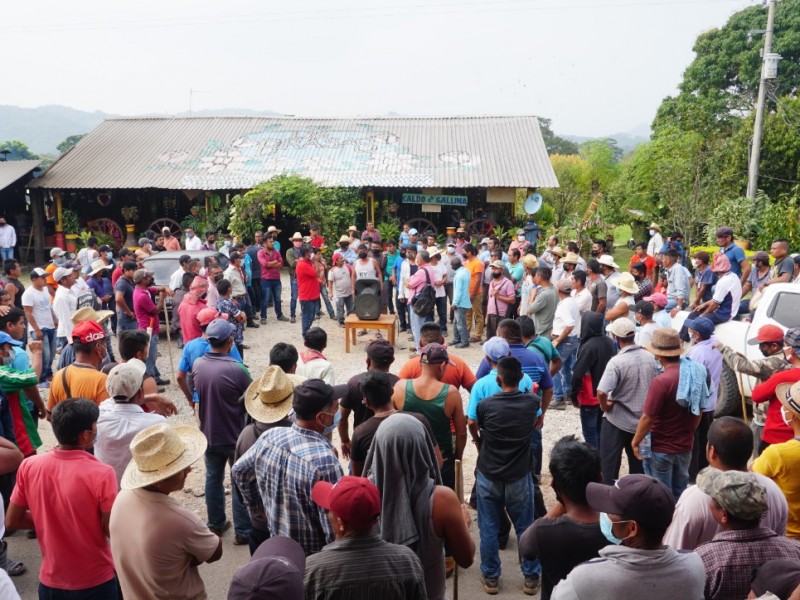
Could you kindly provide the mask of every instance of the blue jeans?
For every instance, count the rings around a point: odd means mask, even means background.
[[[504,508],[515,528],[518,541],[524,532],[534,521],[533,482],[528,474],[516,482],[508,483],[489,480],[478,470],[476,482],[477,490],[478,523],[480,534],[481,573],[486,578],[499,578],[501,574],[501,566],[499,554],[498,534]],[[522,560],[522,574],[527,577],[538,577],[541,573],[541,566],[538,560]]]
[[[668,313],[670,311],[677,306],[677,300],[673,299],[668,299],[667,303],[664,308]]]
[[[39,584],[38,593],[39,600],[116,600],[121,597],[118,593],[118,585],[117,578],[115,577],[107,582],[91,588],[80,590],[64,590],[49,587],[41,583]]]
[[[14,247],[5,247],[0,249],[0,258],[4,264],[5,260],[10,260],[14,258]]]
[[[671,454],[652,452],[652,458],[647,458],[643,459],[644,473],[657,479],[663,483],[671,490],[675,500],[677,501],[682,493],[687,487],[689,479],[689,467],[691,460],[691,451],[681,453]]]
[[[469,336],[467,328],[466,313],[468,309],[459,307],[454,307],[454,320],[453,327],[454,325],[453,344],[468,344]]]
[[[582,432],[585,442],[598,450],[600,446],[600,434],[602,422],[602,414],[599,405],[593,406],[580,406],[580,416]]]
[[[406,300],[398,298],[395,294],[395,304],[399,320],[399,324],[401,332],[408,330],[408,314]]]
[[[281,305],[281,293],[282,287],[280,279],[270,280],[261,279],[262,294],[260,310],[260,315],[262,319],[266,319],[267,306],[271,300],[273,300],[275,313],[277,317],[283,316]]]
[[[420,316],[411,308],[409,312],[410,316],[410,323],[416,351],[419,352],[420,344],[421,326],[427,322],[432,321],[432,315],[425,317]]]
[[[135,317],[132,318],[127,316],[125,313],[118,311],[117,315],[118,317],[117,329],[120,331],[133,330],[138,329],[138,323]]]
[[[334,309],[328,295],[328,290],[326,285],[320,285],[320,296],[322,301],[324,301],[326,309],[328,314],[331,318],[335,318],[335,314]],[[318,307],[318,313],[321,313],[321,307]]]
[[[301,318],[301,334],[304,335],[311,327],[314,321],[320,306],[320,302],[319,298],[314,300],[300,300]]]
[[[436,297],[436,311],[438,315],[438,319],[440,327],[444,335],[448,334],[447,333],[448,315],[447,300],[447,296]]]
[[[571,385],[572,381],[572,370],[575,364],[576,359],[579,346],[579,340],[577,336],[568,336],[556,347],[562,360],[562,366],[553,378],[554,388],[554,399],[569,398],[572,391]]]
[[[42,382],[53,375],[52,363],[56,354],[57,345],[56,342],[56,329],[46,328],[41,328],[42,340],[42,373],[39,381]]]
[[[157,379],[160,377],[160,373],[156,365],[158,338],[159,334],[154,332],[151,337],[148,354],[146,362],[146,374]]]
[[[544,501],[540,483],[543,458],[543,454],[542,433],[541,428],[534,428],[533,434],[531,438],[531,449],[533,461],[531,473],[534,489],[534,518],[536,519],[544,516],[547,511]]]
[[[226,523],[224,484],[225,464],[233,466],[235,445],[223,445],[221,446],[208,446],[205,455],[206,474],[205,489],[205,499],[208,516],[208,526],[222,529]],[[252,527],[248,512],[240,500],[238,494],[234,491],[231,495],[234,527],[235,533],[240,536],[248,538]]]
[[[290,305],[289,309],[291,318],[296,318],[296,311],[298,299],[298,287],[296,278],[290,278]]]

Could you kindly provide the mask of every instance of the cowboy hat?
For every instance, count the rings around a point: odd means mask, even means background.
[[[632,274],[623,271],[613,285],[618,289],[632,294],[636,294],[639,292],[639,288]]]
[[[579,261],[579,257],[576,253],[572,252],[568,252],[565,257],[560,261],[563,263],[571,264],[575,264],[577,265]]]
[[[286,417],[292,409],[292,402],[295,382],[286,375],[280,367],[272,365],[267,367],[261,377],[250,384],[245,393],[244,403],[248,414],[257,421],[264,423],[274,423]]]
[[[92,276],[104,270],[111,269],[111,266],[106,264],[102,259],[97,259],[92,262],[90,266],[91,270],[89,271],[89,275]]]
[[[619,265],[614,262],[613,257],[607,254],[602,254],[597,260],[600,265],[608,266],[615,269],[619,269]]]
[[[539,262],[536,256],[532,254],[527,254],[522,257],[522,262],[524,267],[529,269],[533,269],[538,268]]]
[[[298,240],[302,241],[303,237],[301,233],[299,232],[295,232],[290,239],[290,241],[293,241]]]
[[[151,426],[139,432],[130,443],[132,459],[125,470],[120,485],[121,489],[130,490],[145,487],[162,481],[180,472],[191,465],[203,456],[207,447],[207,441],[204,434],[194,426],[174,426],[164,422]]]
[[[96,311],[91,307],[82,307],[74,312],[71,316],[70,319],[74,325],[76,325],[82,322],[89,320],[102,324],[110,318],[114,313],[113,311],[105,310]]]
[[[429,258],[440,257],[441,255],[441,251],[438,247],[434,246],[431,246],[426,249],[429,254]]]
[[[267,234],[276,233],[274,234],[279,234],[283,231],[282,230],[273,225],[270,225],[267,230]]]
[[[339,243],[350,243],[350,237],[346,235],[342,235],[341,237],[340,235]]]
[[[655,223],[651,223],[648,229],[653,229],[659,232],[661,232],[661,230],[660,226]]]
[[[680,356],[683,351],[682,343],[678,332],[670,328],[661,328],[654,331],[651,342],[645,346],[648,351],[657,356]]]
[[[559,246],[555,246],[549,250],[551,255],[556,255],[560,257],[564,257],[564,250]]]

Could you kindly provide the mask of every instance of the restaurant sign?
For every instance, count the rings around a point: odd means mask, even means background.
[[[461,196],[406,193],[402,195],[402,204],[409,204],[436,205],[455,206],[467,206],[467,196]]]

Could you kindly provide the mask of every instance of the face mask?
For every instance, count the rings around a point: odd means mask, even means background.
[[[340,246],[341,249],[346,251],[348,249],[349,245],[348,243],[344,243],[340,244]]]
[[[650,229],[649,232],[649,233],[651,236],[655,234],[656,233],[655,230]]]
[[[601,531],[608,541],[619,546],[626,538],[622,539],[615,537],[612,531],[613,524],[607,514],[601,511],[599,521]],[[618,521],[621,522],[629,522],[627,521]]]
[[[12,365],[14,361],[14,355],[10,351],[9,355],[3,357],[2,360],[2,365],[5,366],[10,366]]]
[[[367,257],[368,253],[366,252],[359,252],[358,254],[359,258],[364,259]]]
[[[106,256],[108,259],[112,259],[113,257],[113,252],[108,252],[107,251]]]
[[[229,247],[231,246],[231,242],[229,241],[225,241],[224,244],[225,247]]]
[[[700,261],[696,259],[693,259],[692,258],[691,263],[694,268],[696,268],[700,265]]]
[[[324,435],[330,435],[338,425],[340,420],[340,414],[338,410],[333,416],[333,420],[331,425],[325,427],[323,431]],[[329,413],[323,413],[326,414],[331,414]]]
[[[193,233],[189,232],[186,235],[186,237],[191,239],[194,235]]]
[[[448,247],[447,249],[447,253],[450,254],[454,254],[455,252],[455,248],[451,247]]]
[[[213,279],[216,283],[217,282],[221,281],[223,277],[223,274],[218,274],[213,277]]]
[[[66,263],[66,259],[62,258],[57,258],[59,259],[55,259],[54,262],[57,266],[62,266]]]
[[[524,235],[518,235],[517,238],[517,240],[521,242],[526,240]]]
[[[791,427],[791,422],[794,418],[794,415],[788,411],[782,406],[780,408],[781,416],[786,426]],[[787,418],[787,414],[789,417],[791,418]],[[4,363],[5,365],[5,358]]]
[[[314,260],[316,256],[316,255],[317,254],[313,253],[309,255],[309,260]]]
[[[599,255],[598,251],[597,251],[593,249],[590,253],[591,255],[591,256],[595,257]]]
[[[492,278],[494,279],[498,279],[503,276],[502,272],[492,272]]]

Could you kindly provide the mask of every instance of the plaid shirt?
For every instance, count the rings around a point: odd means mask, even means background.
[[[318,552],[328,543],[334,540],[334,532],[327,518],[327,511],[314,503],[311,498],[313,484],[322,480],[334,483],[343,476],[342,469],[334,453],[332,444],[319,433],[294,424],[290,427],[281,427],[268,430],[258,440],[235,464],[232,470],[232,478],[240,491],[245,505],[251,514],[264,516],[271,536],[286,536],[297,541],[308,555]]]
[[[699,546],[696,551],[703,561],[706,573],[705,598],[712,600],[740,600],[749,594],[753,568],[769,560],[781,558],[800,560],[800,542],[777,534],[767,527],[745,530],[719,531],[711,541]]]

